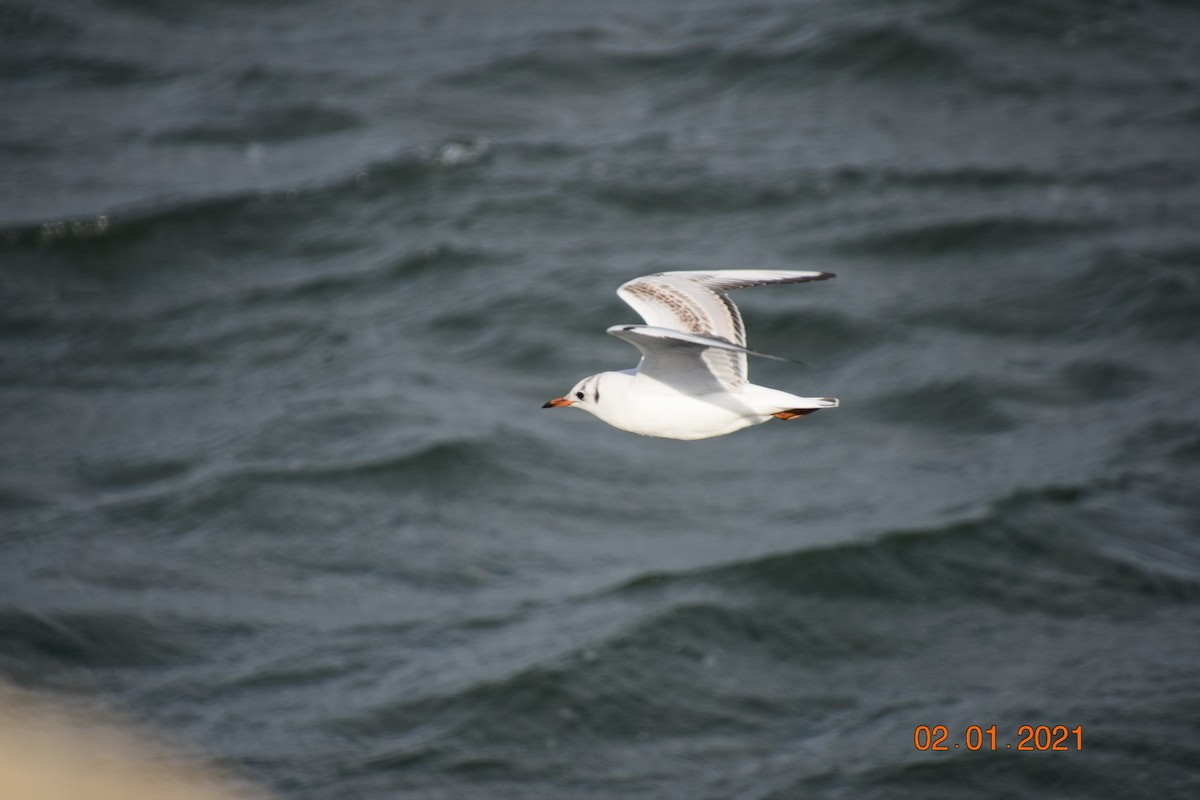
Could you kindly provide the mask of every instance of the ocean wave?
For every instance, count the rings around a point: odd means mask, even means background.
[[[376,291],[418,279],[461,272],[503,260],[501,254],[437,243],[375,263],[349,270],[313,273],[285,280],[239,288],[228,298],[239,306],[250,307],[282,305],[343,297],[350,293]]]
[[[856,410],[869,416],[944,433],[967,434],[994,434],[1007,432],[1017,428],[1017,421],[1001,407],[997,399],[1005,395],[979,377],[978,378],[944,379],[921,386],[893,391],[855,404]]]
[[[1072,268],[1046,282],[1014,281],[994,296],[982,298],[976,305],[933,305],[905,314],[908,323],[945,327],[1004,338],[1057,335],[1092,339],[1101,333],[1126,337],[1132,332],[1163,341],[1184,342],[1200,337],[1200,291],[1193,268],[1200,259],[1200,248],[1185,242],[1165,247],[1112,246],[1100,242],[1089,253],[1072,259]],[[1036,228],[1027,235],[1047,235],[1055,228],[1052,222],[1049,230]]]
[[[1119,545],[1129,521],[1112,511],[1113,498],[1140,488],[1120,478],[1087,486],[1051,486],[1012,494],[979,514],[925,529],[887,532],[870,541],[794,551],[674,573],[649,573],[570,601],[570,608],[524,608],[522,619],[546,613],[565,624],[574,608],[589,607],[608,621],[582,640],[568,647],[527,653],[509,668],[483,664],[409,694],[349,710],[335,723],[338,731],[380,743],[371,764],[452,769],[467,752],[488,755],[502,771],[509,760],[499,743],[514,740],[663,740],[697,731],[745,732],[767,728],[778,718],[814,721],[854,706],[855,698],[826,692],[817,697],[797,689],[797,681],[830,665],[910,658],[915,639],[929,633],[896,624],[897,618],[970,619],[973,625],[1003,627],[1013,615],[1064,620],[1105,616],[1119,621],[1174,604],[1190,605],[1200,599],[1200,561],[1184,524],[1136,552]],[[756,680],[748,684],[737,677],[739,664],[752,664]],[[489,619],[488,630],[500,636],[509,620]],[[1173,559],[1162,547],[1176,547]]]
[[[337,423],[324,416],[310,426],[321,429],[316,442],[299,423],[260,434],[258,443],[248,442],[245,457],[232,463],[216,464],[175,460],[168,471],[148,469],[129,472],[107,462],[93,463],[80,476],[95,493],[82,503],[111,519],[129,522],[169,520],[173,529],[186,530],[198,521],[210,518],[213,509],[265,518],[270,515],[257,514],[265,497],[294,492],[299,484],[328,493],[382,491],[395,498],[405,496],[419,499],[422,509],[456,493],[486,473],[490,487],[501,487],[515,480],[514,471],[495,459],[497,450],[485,440],[449,438],[431,431],[420,435],[413,424],[395,425],[395,419],[370,415],[354,424],[354,436],[342,436]],[[366,455],[347,456],[346,450],[362,451],[364,439],[372,439]],[[382,426],[388,435],[383,443],[368,434]],[[256,450],[265,448],[275,456],[269,460],[253,458]],[[275,447],[275,437],[291,437],[292,447]],[[529,441],[523,447],[536,447],[538,443]]]
[[[666,213],[686,215],[785,208],[817,203],[826,199],[832,187],[818,175],[800,175],[785,179],[757,180],[743,176],[721,176],[703,168],[681,169],[676,165],[668,169],[662,165],[630,163],[625,169],[607,170],[602,174],[577,180],[576,189],[599,203],[619,207],[633,213]]]
[[[269,481],[318,481],[326,485],[331,481],[349,480],[360,486],[365,481],[403,478],[403,484],[411,490],[418,483],[423,490],[436,490],[439,486],[449,492],[470,474],[474,474],[493,453],[479,442],[465,439],[448,441],[439,439],[421,444],[404,452],[335,463],[318,460],[300,461],[277,465],[263,464],[243,467],[235,473],[236,478]]]
[[[834,245],[837,251],[852,253],[902,254],[908,256],[927,254],[943,254],[951,251],[1013,249],[1027,248],[1043,243],[1046,239],[1093,231],[1108,224],[1109,220],[1101,218],[1059,218],[1013,214],[990,214],[966,219],[940,219],[918,224],[907,223],[903,226],[877,228],[872,232],[861,233]]]
[[[852,314],[824,308],[815,308],[811,301],[804,305],[783,310],[773,305],[771,309],[744,306],[742,312],[753,339],[751,346],[763,352],[794,358],[808,366],[823,367],[837,363],[893,341],[895,333],[888,324],[872,319],[865,319]]]
[[[170,237],[174,241],[196,246],[205,240],[217,245],[211,234],[214,229],[231,233],[250,228],[263,209],[271,205],[271,196],[258,192],[241,192],[222,196],[198,198],[163,198],[150,205],[100,213],[93,217],[78,217],[12,225],[0,230],[0,243],[15,248],[36,248],[43,251],[51,246],[60,251],[102,248],[112,250],[144,242],[152,238]],[[246,246],[243,238],[239,247]]]
[[[81,26],[69,17],[36,5],[27,5],[23,3],[5,2],[0,4],[0,36],[10,36],[15,41],[23,40],[27,41],[45,38],[58,42],[74,37],[80,32]]]
[[[1189,476],[1187,470],[1200,464],[1200,423],[1176,418],[1164,419],[1152,419],[1139,429],[1129,434],[1125,439],[1119,459],[1120,463],[1155,463],[1164,458],[1181,468],[1187,468],[1177,474],[1177,480],[1188,482]]]
[[[1067,81],[1086,89],[1152,85],[1151,70],[1121,69],[1121,48],[1155,46],[1182,53],[1187,44],[1170,24],[1130,25],[1124,13],[1114,9],[1101,13],[1076,1],[1042,4],[1022,2],[1012,9],[983,8],[977,0],[966,0],[916,15],[878,7],[855,13],[815,15],[793,9],[766,9],[752,20],[737,11],[716,11],[654,33],[622,25],[566,29],[526,39],[518,49],[434,77],[429,91],[489,91],[524,97],[555,95],[573,100],[583,92],[593,97],[624,92],[633,84],[649,81],[690,94],[700,85],[709,93],[732,88],[742,91],[796,91],[797,87],[840,82],[926,84],[961,87],[986,95],[1041,96]],[[989,61],[991,53],[1016,36],[1027,46],[1019,63]],[[1091,60],[1094,69],[1078,70],[1061,57],[1072,50]],[[1097,56],[1088,44],[1107,45],[1106,56]]]
[[[156,622],[145,618],[117,612],[63,611],[39,611],[0,607],[0,661],[6,674],[24,674],[52,663],[59,667],[129,667],[159,665],[195,655],[195,646],[180,635],[177,624]]]
[[[0,78],[8,80],[22,80],[43,79],[47,76],[58,77],[73,85],[92,88],[123,87],[133,84],[148,84],[165,82],[179,77],[176,73],[131,60],[95,55],[74,55],[63,53],[38,53],[24,57],[7,56],[0,60]]]
[[[32,509],[48,507],[56,501],[55,494],[39,487],[26,486],[12,482],[6,485],[0,485],[0,511],[24,511]]]
[[[140,453],[136,458],[127,460],[121,459],[110,459],[100,463],[80,463],[77,473],[78,479],[84,484],[102,492],[143,489],[165,481],[174,481],[188,474],[195,466],[191,461],[178,458],[159,458]]]
[[[258,143],[280,143],[343,132],[363,127],[363,120],[357,115],[346,110],[315,104],[292,105],[257,108],[223,124],[209,122],[171,129],[156,135],[156,141],[171,143],[228,145],[240,147]]]
[[[785,48],[759,46],[755,43],[729,53],[720,59],[722,74],[735,79],[771,80],[781,70],[800,76],[810,76],[814,70],[827,71],[844,77],[907,79],[932,74],[948,77],[961,73],[968,68],[967,58],[954,46],[898,19],[884,21],[845,21],[822,29],[804,26],[799,33],[800,42]]]
[[[1006,609],[1068,615],[1093,612],[1097,594],[1107,594],[1111,613],[1119,614],[1121,608],[1174,601],[1193,602],[1200,597],[1200,553],[1185,555],[1190,547],[1183,524],[1160,532],[1163,540],[1147,543],[1144,552],[1108,548],[1107,542],[1120,540],[1128,522],[1122,513],[1112,513],[1112,498],[1144,490],[1136,478],[1115,477],[1090,486],[1054,486],[1020,491],[993,503],[984,513],[928,529],[882,533],[870,541],[773,555],[741,563],[725,564],[677,574],[648,574],[610,590],[613,596],[660,596],[717,588],[744,602],[776,605],[779,594],[804,598],[921,603],[986,603]],[[1181,568],[1159,550],[1170,545],[1195,568]]]
[[[920,254],[975,247],[1025,247],[1040,244],[1045,238],[1093,231],[1113,224],[1102,208],[1071,201],[1092,189],[1130,191],[1134,187],[1157,193],[1169,188],[1184,189],[1196,181],[1191,171],[1156,160],[1119,165],[1101,170],[1039,170],[1020,165],[957,164],[901,168],[883,165],[840,164],[821,168],[806,167],[774,170],[769,174],[744,173],[734,176],[721,173],[704,164],[680,164],[661,152],[628,150],[618,160],[570,179],[563,191],[635,213],[705,214],[750,211],[806,211],[836,202],[876,204],[898,193],[989,193],[999,208],[967,218],[953,217],[914,222],[907,216],[903,227],[881,226],[832,242],[839,252]],[[1045,211],[1030,213],[1030,203]]]
[[[622,91],[636,78],[659,80],[692,79],[699,74],[721,84],[748,80],[767,85],[783,77],[810,78],[819,73],[902,79],[929,73],[953,77],[965,68],[965,57],[956,48],[898,20],[840,22],[820,28],[809,20],[788,21],[764,35],[741,37],[732,45],[725,29],[719,37],[705,32],[680,31],[669,44],[645,45],[635,33],[611,31],[588,31],[586,35],[562,34],[574,40],[571,46],[537,40],[529,50],[505,55],[438,77],[434,84],[450,88],[469,87],[523,94],[539,92]]]
[[[969,27],[978,32],[997,37],[1040,40],[1054,44],[1079,45],[1089,42],[1106,41],[1110,43],[1146,36],[1153,29],[1145,25],[1136,26],[1128,24],[1139,16],[1120,4],[1097,4],[1084,0],[1014,0],[999,7],[987,0],[955,0],[925,16],[928,20],[939,24],[948,22]],[[1186,9],[1187,4],[1167,0],[1146,3],[1140,11],[1160,14],[1162,19],[1169,19],[1173,8]],[[1178,31],[1181,40],[1187,37],[1183,31]]]
[[[1127,399],[1138,394],[1153,383],[1153,375],[1133,365],[1103,358],[1084,358],[1068,362],[1059,371],[1057,384],[1048,389],[1043,397],[1065,404],[1079,405],[1103,401]]]
[[[102,255],[126,247],[170,242],[175,249],[193,250],[230,258],[269,248],[272,255],[281,254],[327,256],[329,247],[356,246],[349,242],[340,244],[336,235],[337,214],[353,216],[360,209],[386,199],[388,207],[411,206],[411,198],[426,191],[434,180],[456,180],[464,170],[487,160],[492,146],[488,140],[450,139],[430,148],[408,149],[339,174],[290,186],[246,189],[204,196],[167,196],[123,207],[99,210],[96,214],[0,225],[0,247],[45,253],[49,247],[54,252]],[[306,232],[314,226],[321,228],[318,245]],[[274,234],[283,228],[293,232],[282,240]]]
[[[515,739],[567,739],[573,737],[632,739],[684,735],[698,729],[730,729],[745,725],[754,714],[769,714],[770,704],[751,688],[730,686],[725,693],[702,691],[686,677],[690,671],[711,673],[713,665],[703,658],[716,645],[692,638],[737,622],[737,614],[710,605],[676,609],[605,641],[544,661],[535,661],[506,674],[472,680],[453,690],[397,698],[355,710],[337,722],[338,730],[356,736],[371,736],[382,742],[406,733],[419,741],[389,746],[386,760],[406,762],[413,756],[442,757],[452,769],[462,749],[487,752],[493,744]],[[680,635],[679,628],[690,627],[694,633]],[[729,644],[744,644],[743,638]]]
[[[820,176],[822,182],[836,189],[861,187],[876,191],[887,188],[924,189],[992,190],[1016,188],[1038,189],[1076,187],[1102,187],[1125,190],[1135,186],[1159,190],[1167,186],[1184,188],[1194,184],[1197,175],[1182,165],[1157,158],[1110,165],[1103,168],[1072,168],[1062,165],[1051,171],[1014,163],[1003,165],[962,163],[941,165],[913,166],[878,165],[866,166],[850,164],[832,167]]]
[[[1191,244],[1141,249],[1122,248],[1106,250],[1099,255],[1088,272],[1074,279],[1066,288],[1069,295],[1088,297],[1087,327],[1108,329],[1113,331],[1134,329],[1154,337],[1174,341],[1186,341],[1200,338],[1200,282],[1194,269],[1200,261],[1200,241]]]

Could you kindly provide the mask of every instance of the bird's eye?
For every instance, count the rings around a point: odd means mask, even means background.
[[[581,391],[576,391],[576,396],[579,400],[583,400],[584,398],[584,393]]]

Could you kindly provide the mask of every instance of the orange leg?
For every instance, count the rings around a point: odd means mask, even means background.
[[[783,420],[790,420],[798,417],[802,417],[812,413],[821,409],[790,409],[778,412],[772,415],[776,418]]]

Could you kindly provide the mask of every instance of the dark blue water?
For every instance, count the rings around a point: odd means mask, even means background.
[[[184,740],[285,798],[1191,798],[1200,793],[1200,357],[1200,7],[1164,0],[496,4],[68,0],[0,6],[0,677],[53,694],[98,698]],[[539,409],[591,372],[633,366],[637,353],[603,329],[637,319],[613,294],[620,282],[657,270],[741,267],[832,270],[837,281],[739,292],[752,346],[805,364],[752,363],[754,382],[843,401],[840,409],[694,444],[633,437],[578,412]],[[1020,725],[1082,727],[1083,750],[1018,752]],[[948,726],[947,752],[917,750],[916,726]],[[999,750],[967,751],[965,728],[995,725]]]

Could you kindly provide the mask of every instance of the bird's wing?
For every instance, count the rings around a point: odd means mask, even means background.
[[[608,328],[608,333],[631,343],[641,351],[643,357],[637,374],[656,381],[688,394],[707,394],[719,392],[737,391],[745,384],[744,378],[728,368],[729,361],[711,358],[715,355],[734,354],[744,359],[747,354],[783,361],[790,360],[758,352],[722,339],[653,326],[619,325]]]
[[[668,271],[638,278],[619,286],[617,294],[641,316],[648,326],[719,340],[743,350],[709,346],[697,351],[708,370],[731,389],[741,388],[747,379],[745,330],[739,310],[726,293],[731,290],[761,285],[805,282],[833,278],[834,274],[811,271],[760,270]]]

